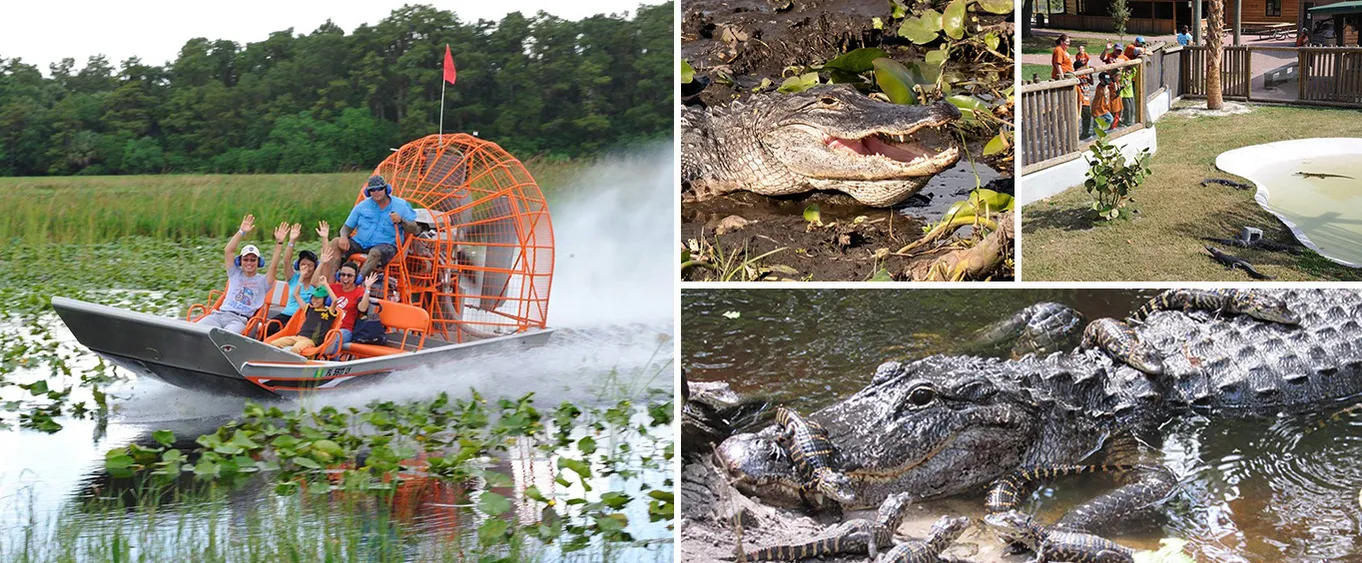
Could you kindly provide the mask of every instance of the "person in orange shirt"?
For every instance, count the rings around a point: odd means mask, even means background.
[[[1082,127],[1080,135],[1080,140],[1086,139],[1093,136],[1093,123],[1092,98],[1095,92],[1095,89],[1092,83],[1091,74],[1078,77],[1080,82],[1077,87],[1077,91],[1081,110],[1081,123]]]
[[[1091,101],[1091,114],[1097,126],[1105,130],[1109,130],[1113,121],[1113,117],[1110,108],[1110,102],[1111,94],[1109,77],[1105,72],[1098,75],[1099,83],[1096,88]]]
[[[1122,55],[1122,44],[1116,43],[1108,42],[1105,48],[1099,57],[1105,64],[1110,64],[1116,61],[1118,57]]]
[[[1089,66],[1090,56],[1086,51],[1085,46],[1079,45],[1077,54],[1074,57],[1074,61],[1073,66],[1075,70],[1079,70],[1088,66]]]
[[[1051,79],[1056,80],[1062,78],[1065,73],[1074,73],[1073,58],[1067,53],[1067,48],[1070,43],[1070,37],[1066,34],[1061,34],[1056,41],[1056,46],[1052,52],[1052,74]]]

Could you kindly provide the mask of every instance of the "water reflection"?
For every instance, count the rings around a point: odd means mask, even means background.
[[[962,290],[686,290],[682,298],[682,363],[692,381],[727,380],[741,395],[767,394],[775,404],[793,405],[809,413],[862,389],[879,363],[891,359],[914,359],[934,353],[960,353],[976,330],[1036,301],[1053,300],[1075,307],[1089,319],[1105,316],[1123,317],[1158,290]],[[1362,414],[1346,413],[1335,418],[1329,413],[1236,420],[1188,415],[1169,422],[1148,444],[1181,479],[1178,489],[1149,524],[1109,531],[1114,539],[1133,547],[1154,550],[1162,537],[1186,538],[1197,561],[1240,562],[1362,561],[1362,463]],[[1025,507],[1050,523],[1079,502],[1110,489],[1110,478],[1095,476],[1064,479],[1040,490]],[[982,498],[933,501],[909,516],[908,532],[921,535],[940,514],[982,515]],[[981,547],[974,561],[1021,561],[1025,558],[1001,554],[996,539],[983,534],[969,537]]]

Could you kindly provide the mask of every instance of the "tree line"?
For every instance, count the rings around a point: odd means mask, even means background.
[[[349,34],[329,21],[305,36],[284,29],[255,44],[197,38],[185,42],[176,59],[163,66],[147,65],[135,56],[114,67],[103,55],[91,56],[79,70],[71,57],[50,65],[48,75],[16,58],[0,58],[0,176],[189,172],[264,173],[324,172],[371,168],[389,153],[389,148],[438,131],[444,45],[450,45],[458,71],[456,85],[447,86],[444,119],[445,132],[475,132],[519,156],[576,157],[672,133],[673,9],[670,2],[656,6],[641,5],[632,17],[600,15],[571,22],[541,12],[531,18],[514,11],[498,21],[463,22],[453,12],[422,5],[402,7],[374,25],[363,24]]]

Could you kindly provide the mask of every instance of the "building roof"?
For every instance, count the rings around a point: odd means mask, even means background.
[[[1350,14],[1362,14],[1362,0],[1352,0],[1312,8],[1308,11],[1313,15],[1324,15],[1328,16]]]

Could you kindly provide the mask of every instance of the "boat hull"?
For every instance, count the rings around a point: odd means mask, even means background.
[[[217,328],[54,296],[51,305],[81,344],[112,362],[131,371],[182,388],[218,394],[267,399],[372,384],[402,370],[440,365],[478,355],[512,353],[516,350],[543,344],[552,334],[551,328],[457,344],[444,343],[433,339],[420,351],[341,362],[313,361],[247,337]]]

